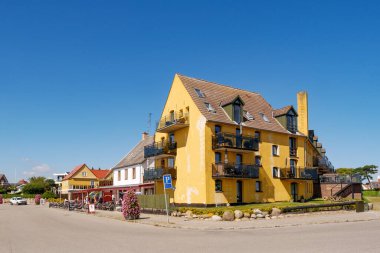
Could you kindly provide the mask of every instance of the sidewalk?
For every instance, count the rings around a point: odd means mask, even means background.
[[[135,221],[127,221],[129,222],[162,227],[198,230],[231,230],[254,229],[300,226],[320,224],[354,222],[378,220],[380,219],[380,212],[372,211],[361,213],[357,213],[353,211],[332,211],[330,212],[320,212],[301,214],[287,214],[281,219],[273,219],[267,220],[263,219],[259,219],[247,221],[234,221],[230,222],[226,221],[218,221],[194,219],[190,219],[183,217],[169,217],[169,225],[167,222],[167,217],[163,215],[141,214],[141,218]],[[122,213],[118,212],[101,211],[97,210],[94,216],[116,219],[124,221]]]

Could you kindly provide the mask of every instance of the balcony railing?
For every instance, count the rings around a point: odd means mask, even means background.
[[[294,148],[290,147],[289,150],[290,154],[289,152],[289,155],[292,156],[296,157],[297,155],[297,148]]]
[[[144,170],[143,180],[146,181],[151,181],[162,180],[162,176],[166,174],[171,174],[172,178],[175,179],[177,175],[177,171],[176,168],[171,168],[165,167],[167,168],[149,168]]]
[[[219,149],[228,148],[246,150],[258,151],[259,149],[259,139],[254,137],[239,135],[232,134],[228,133],[218,133],[217,135],[213,137],[213,149]]]
[[[316,169],[314,168],[302,168],[293,167],[289,168],[281,168],[280,171],[280,178],[283,179],[304,179],[317,180],[318,178],[318,174]]]
[[[157,132],[166,133],[172,132],[179,129],[186,127],[189,125],[189,117],[188,113],[174,112],[170,113],[170,114],[163,116],[158,124],[157,128]]]
[[[212,165],[212,176],[215,178],[259,178],[259,168],[257,165],[249,164],[245,164],[223,163],[217,163]]]
[[[176,142],[171,142],[166,141],[162,142],[156,142],[150,145],[145,146],[144,149],[144,157],[146,158],[158,156],[163,155],[174,155],[176,154],[177,144]]]

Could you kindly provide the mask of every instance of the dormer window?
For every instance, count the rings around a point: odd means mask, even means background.
[[[208,111],[211,112],[216,113],[216,111],[212,106],[210,103],[205,102],[205,105]]]
[[[233,105],[233,111],[234,113],[233,118],[235,122],[240,124],[242,121],[242,107],[239,100],[236,100]]]
[[[199,98],[205,98],[205,94],[199,89],[195,88],[195,92],[196,92]]]
[[[286,117],[287,123],[287,130],[293,133],[296,133],[297,131],[297,117],[293,110],[291,110],[287,113]]]

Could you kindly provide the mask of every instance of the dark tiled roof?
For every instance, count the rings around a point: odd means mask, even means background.
[[[141,140],[122,160],[116,165],[115,165],[113,169],[121,168],[137,164],[139,164],[143,163],[145,159],[144,156],[144,146],[151,144],[155,141],[153,136],[148,136],[144,139],[146,140]]]
[[[193,78],[177,74],[200,111],[206,118],[209,121],[225,123],[230,124],[234,123],[223,110],[220,105],[227,103],[238,96],[245,102],[243,109],[250,113],[254,118],[254,120],[244,122],[244,125],[252,128],[273,131],[283,133],[289,133],[273,116],[275,111],[272,107],[261,95],[257,93],[239,89],[228,86],[222,85],[207,81]],[[215,112],[209,112],[204,104],[205,102],[210,103],[215,110]],[[205,94],[205,98],[200,98],[195,91],[195,87],[199,89]],[[265,121],[262,114],[266,116],[268,122]]]

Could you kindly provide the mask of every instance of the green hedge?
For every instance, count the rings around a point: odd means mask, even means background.
[[[22,194],[24,195],[18,194],[3,194],[3,198],[5,199],[9,199],[15,197],[30,198],[34,198],[35,196],[35,194]]]
[[[364,191],[363,192],[363,196],[366,197],[380,197],[380,191],[378,190],[366,190]]]

